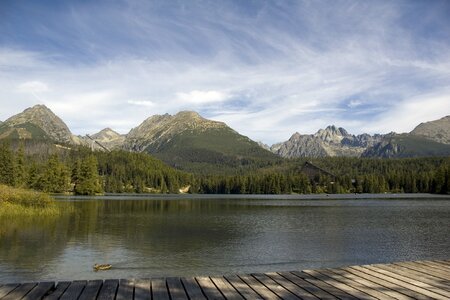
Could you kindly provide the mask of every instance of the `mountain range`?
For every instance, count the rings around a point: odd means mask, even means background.
[[[36,105],[8,119],[0,125],[0,139],[32,139],[58,143],[68,146],[74,146],[79,145],[88,146],[96,150],[108,150],[119,149],[137,152],[146,152],[177,168],[201,173],[219,165],[230,171],[240,168],[262,166],[278,159],[276,155],[269,151],[260,147],[259,144],[233,130],[224,123],[205,119],[195,112],[189,111],[182,111],[172,116],[168,114],[151,116],[124,136],[108,128],[92,135],[80,136],[73,135],[65,123],[44,105]]]
[[[450,156],[450,116],[420,124],[409,133],[398,134],[393,132],[386,134],[364,134],[354,135],[349,133],[343,128],[332,125],[318,131],[314,134],[306,134],[294,133],[289,140],[269,146],[253,141],[249,138],[240,134],[222,122],[205,119],[196,112],[182,111],[174,115],[165,114],[151,116],[124,136],[107,127],[96,134],[82,136],[73,135],[67,125],[47,107],[43,105],[36,105],[0,123],[0,139],[32,139],[67,145],[84,145],[100,150],[120,149],[129,151],[150,153],[171,165],[182,169],[199,172],[218,165],[231,169],[252,166],[262,166],[282,158],[344,156],[363,157],[407,157],[430,156]]]
[[[382,141],[383,135],[378,134],[374,135],[365,134],[355,135],[350,134],[343,128],[332,125],[322,129],[321,129],[314,134],[308,135],[303,135],[297,132],[293,134],[289,140],[284,142],[272,145],[269,149],[280,156],[288,158],[303,157],[317,157],[340,156],[350,156],[359,157],[369,148]]]

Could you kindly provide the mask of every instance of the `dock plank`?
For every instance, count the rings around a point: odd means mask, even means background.
[[[419,299],[429,299],[430,297],[438,299],[444,299],[445,297],[422,288],[415,285],[393,277],[388,274],[384,274],[373,269],[369,264],[365,266],[356,266],[352,268],[366,272],[376,277],[378,277],[402,287],[415,293],[414,298]]]
[[[246,283],[240,278],[236,275],[228,275],[223,277],[238,291],[240,295],[246,299],[262,299],[262,297],[258,294]]]
[[[41,299],[49,292],[54,288],[55,288],[55,283],[53,282],[41,282],[22,299],[28,299],[32,300],[37,299]]]
[[[414,263],[419,264],[425,266],[429,269],[433,270],[442,274],[448,278],[450,278],[449,270],[438,265],[431,264],[427,262],[425,262],[419,261]]]
[[[319,299],[317,297],[303,289],[287,279],[281,276],[280,274],[274,272],[264,274],[273,280],[278,284],[286,289],[293,294],[298,296],[302,299],[309,300]]]
[[[31,292],[31,290],[37,286],[37,283],[24,283],[26,284],[22,284],[13,290],[5,296],[2,300],[13,300],[22,299],[26,295]]]
[[[443,279],[439,280],[440,279],[436,277],[425,273],[419,272],[399,265],[390,264],[388,265],[376,265],[380,268],[390,271],[392,271],[409,278],[416,279],[420,278],[420,281],[430,285],[444,290],[450,293],[450,282]]]
[[[16,284],[6,284],[1,286],[0,289],[0,298],[4,297],[5,296],[11,292],[20,285],[18,284],[14,283]]]
[[[166,284],[166,280],[164,279],[159,278],[155,279],[152,279],[151,282],[152,297],[153,299],[170,300],[169,292]]]
[[[72,282],[66,281],[62,281],[64,282],[58,282],[56,285],[55,290],[54,288],[51,292],[42,299],[46,300],[58,300]]]
[[[119,280],[115,280],[109,279],[104,281],[102,286],[97,297],[97,299],[102,300],[111,300],[115,299],[119,283]]]
[[[401,266],[406,266],[404,267],[412,268],[421,272],[424,273],[431,275],[435,277],[440,278],[440,280],[450,281],[448,278],[449,273],[424,265],[423,265],[416,263],[402,263]]]
[[[282,299],[289,300],[296,300],[301,299],[295,295],[291,292],[285,287],[281,285],[265,274],[255,273],[256,274],[252,274],[252,276],[278,296]]]
[[[121,300],[125,299],[188,300],[225,299],[229,300],[258,299],[278,299],[293,300],[302,299],[311,300],[324,299],[328,300],[345,299],[396,299],[401,300],[450,299],[450,260],[424,261],[400,262],[313,270],[232,275],[208,277],[204,276],[183,278],[176,277],[148,279],[120,279],[64,282],[16,283],[8,284],[0,282],[0,299],[28,299],[65,300],[69,299],[80,300],[113,299]]]
[[[392,285],[381,282],[377,280],[375,280],[379,282],[371,281],[375,278],[366,275],[365,273],[361,273],[355,272],[353,273],[347,270],[341,269],[333,269],[333,272],[342,276],[350,279],[360,283],[385,294],[395,299],[401,300],[405,300],[414,299],[414,298],[401,293],[396,290],[392,288]]]
[[[194,299],[199,300],[206,299],[205,295],[203,294],[202,290],[195,279],[196,278],[182,278],[181,280],[182,282],[189,299]]]
[[[133,299],[134,295],[134,280],[122,279],[119,282],[119,286],[117,291],[116,300],[124,300]]]
[[[92,300],[96,299],[99,292],[103,284],[103,280],[90,280],[92,281],[88,281],[78,300]]]
[[[137,279],[136,281],[135,279],[134,294],[134,299],[137,300],[147,300],[151,299],[151,283],[150,279]]]
[[[69,300],[78,299],[78,298],[84,289],[87,284],[87,281],[73,281],[67,288],[62,295],[60,299],[63,300]]]
[[[225,299],[221,292],[220,292],[212,281],[209,277],[196,277],[196,279],[203,292],[207,299]]]
[[[311,294],[320,299],[332,300],[337,299],[338,299],[336,296],[332,295],[324,290],[305,280],[289,272],[279,272],[278,274],[303,289],[307,291]],[[269,276],[271,276],[271,273],[269,273]]]
[[[431,297],[439,297],[436,299],[442,299],[442,297],[447,298],[445,299],[450,299],[450,293],[443,290],[430,285],[421,281],[411,278],[414,276],[407,276],[401,275],[397,270],[397,272],[393,270],[384,270],[386,269],[380,267],[380,265],[371,265],[370,268],[375,271],[394,278],[400,280],[407,282],[416,286],[424,290],[431,292],[432,293],[426,293]]]
[[[307,273],[295,271],[291,273],[305,280],[310,283],[339,298],[340,299],[359,299],[355,297],[338,288],[312,276]]]
[[[439,268],[447,272],[450,271],[450,266],[449,266],[446,264],[440,262],[434,261],[419,261],[419,263],[421,263]]]
[[[303,272],[308,274],[333,286],[344,291],[349,294],[360,299],[374,300],[376,298],[367,294],[356,288],[345,283],[339,281],[330,276],[326,275],[326,272],[323,270],[305,270]]]
[[[227,300],[240,300],[245,299],[239,293],[225,278],[221,277],[210,277],[211,281],[215,284],[220,291]]]
[[[344,268],[344,270],[347,270],[352,273],[357,275],[368,279],[379,284],[394,290],[406,295],[414,299],[424,300],[425,299],[429,299],[429,297],[417,292],[410,289],[406,286],[401,281],[391,280],[393,279],[384,275],[359,266],[351,266],[353,267]]]
[[[181,282],[181,279],[177,277],[170,277],[166,279],[166,281],[169,292],[171,300],[188,300],[188,298],[183,286]]]
[[[376,285],[373,283],[364,279],[359,278],[356,276],[347,275],[344,273],[337,270],[332,269],[328,269],[325,271],[319,270],[324,274],[333,278],[341,282],[351,286],[377,299],[383,299],[393,297],[393,294],[387,293],[387,289],[383,288],[382,286]]]
[[[448,260],[435,260],[436,262],[446,265],[450,267],[450,261]]]
[[[241,279],[257,293],[264,299],[280,299],[275,293],[268,288],[253,277],[250,275],[238,275]]]

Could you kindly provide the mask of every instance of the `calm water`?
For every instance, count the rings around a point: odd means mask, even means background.
[[[0,282],[47,280],[63,280],[105,278],[127,278],[204,275],[275,271],[339,266],[346,265],[424,259],[449,259],[450,245],[450,201],[445,199],[421,200],[394,199],[386,200],[375,199],[359,200],[294,200],[271,197],[264,199],[192,199],[172,197],[161,197],[151,200],[144,197],[122,196],[98,199],[78,198],[59,200],[59,204],[73,212],[57,218],[38,219],[0,220]],[[92,272],[93,263],[112,263],[114,268],[110,271]]]

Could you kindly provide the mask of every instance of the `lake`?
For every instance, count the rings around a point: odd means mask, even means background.
[[[58,197],[58,203],[68,212],[60,217],[5,220],[0,220],[0,283],[29,281],[183,276],[280,271],[409,260],[432,259],[447,259],[450,247],[450,198],[428,199],[426,195],[418,199],[406,199],[404,195],[397,199],[377,199],[373,196],[355,200],[348,196],[339,196],[344,199],[307,199],[285,196],[224,197],[220,196],[177,196],[113,195],[99,198],[79,197]],[[114,266],[112,270],[95,272],[91,268],[96,263],[109,263]]]

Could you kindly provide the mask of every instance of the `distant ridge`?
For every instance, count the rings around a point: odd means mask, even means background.
[[[185,170],[201,172],[211,167],[215,168],[220,167],[234,169],[262,161],[272,161],[277,158],[271,152],[261,148],[258,144],[247,137],[241,135],[222,122],[205,119],[195,112],[189,111],[182,111],[174,115],[155,115],[150,117],[137,127],[132,129],[126,136],[123,148],[132,151],[148,152],[169,164]]]
[[[331,125],[312,134],[306,135],[296,132],[287,141],[270,146],[256,142],[240,134],[222,122],[207,119],[193,111],[181,111],[174,115],[167,114],[150,116],[126,135],[121,135],[110,128],[106,128],[90,136],[94,142],[86,136],[74,136],[66,124],[45,105],[34,105],[0,123],[0,139],[23,140],[34,140],[67,145],[85,145],[97,150],[105,150],[96,143],[103,145],[108,149],[120,149],[137,152],[147,152],[178,168],[190,171],[202,172],[210,168],[221,168],[230,172],[253,166],[263,166],[277,160],[277,156],[285,158],[342,156],[361,157],[380,157],[384,158],[397,157],[450,156],[450,116],[420,124],[410,133],[400,134],[392,133],[383,135],[377,134],[373,135],[365,134],[354,135],[347,132],[344,128]]]
[[[377,134],[372,136],[368,134],[354,135],[350,134],[343,128],[332,125],[324,129],[318,130],[315,134],[309,135],[302,135],[298,132],[294,133],[288,141],[276,144],[275,144],[269,149],[280,156],[288,158],[303,157],[317,157],[340,156],[349,156],[358,157],[368,148],[381,141],[383,136]]]

